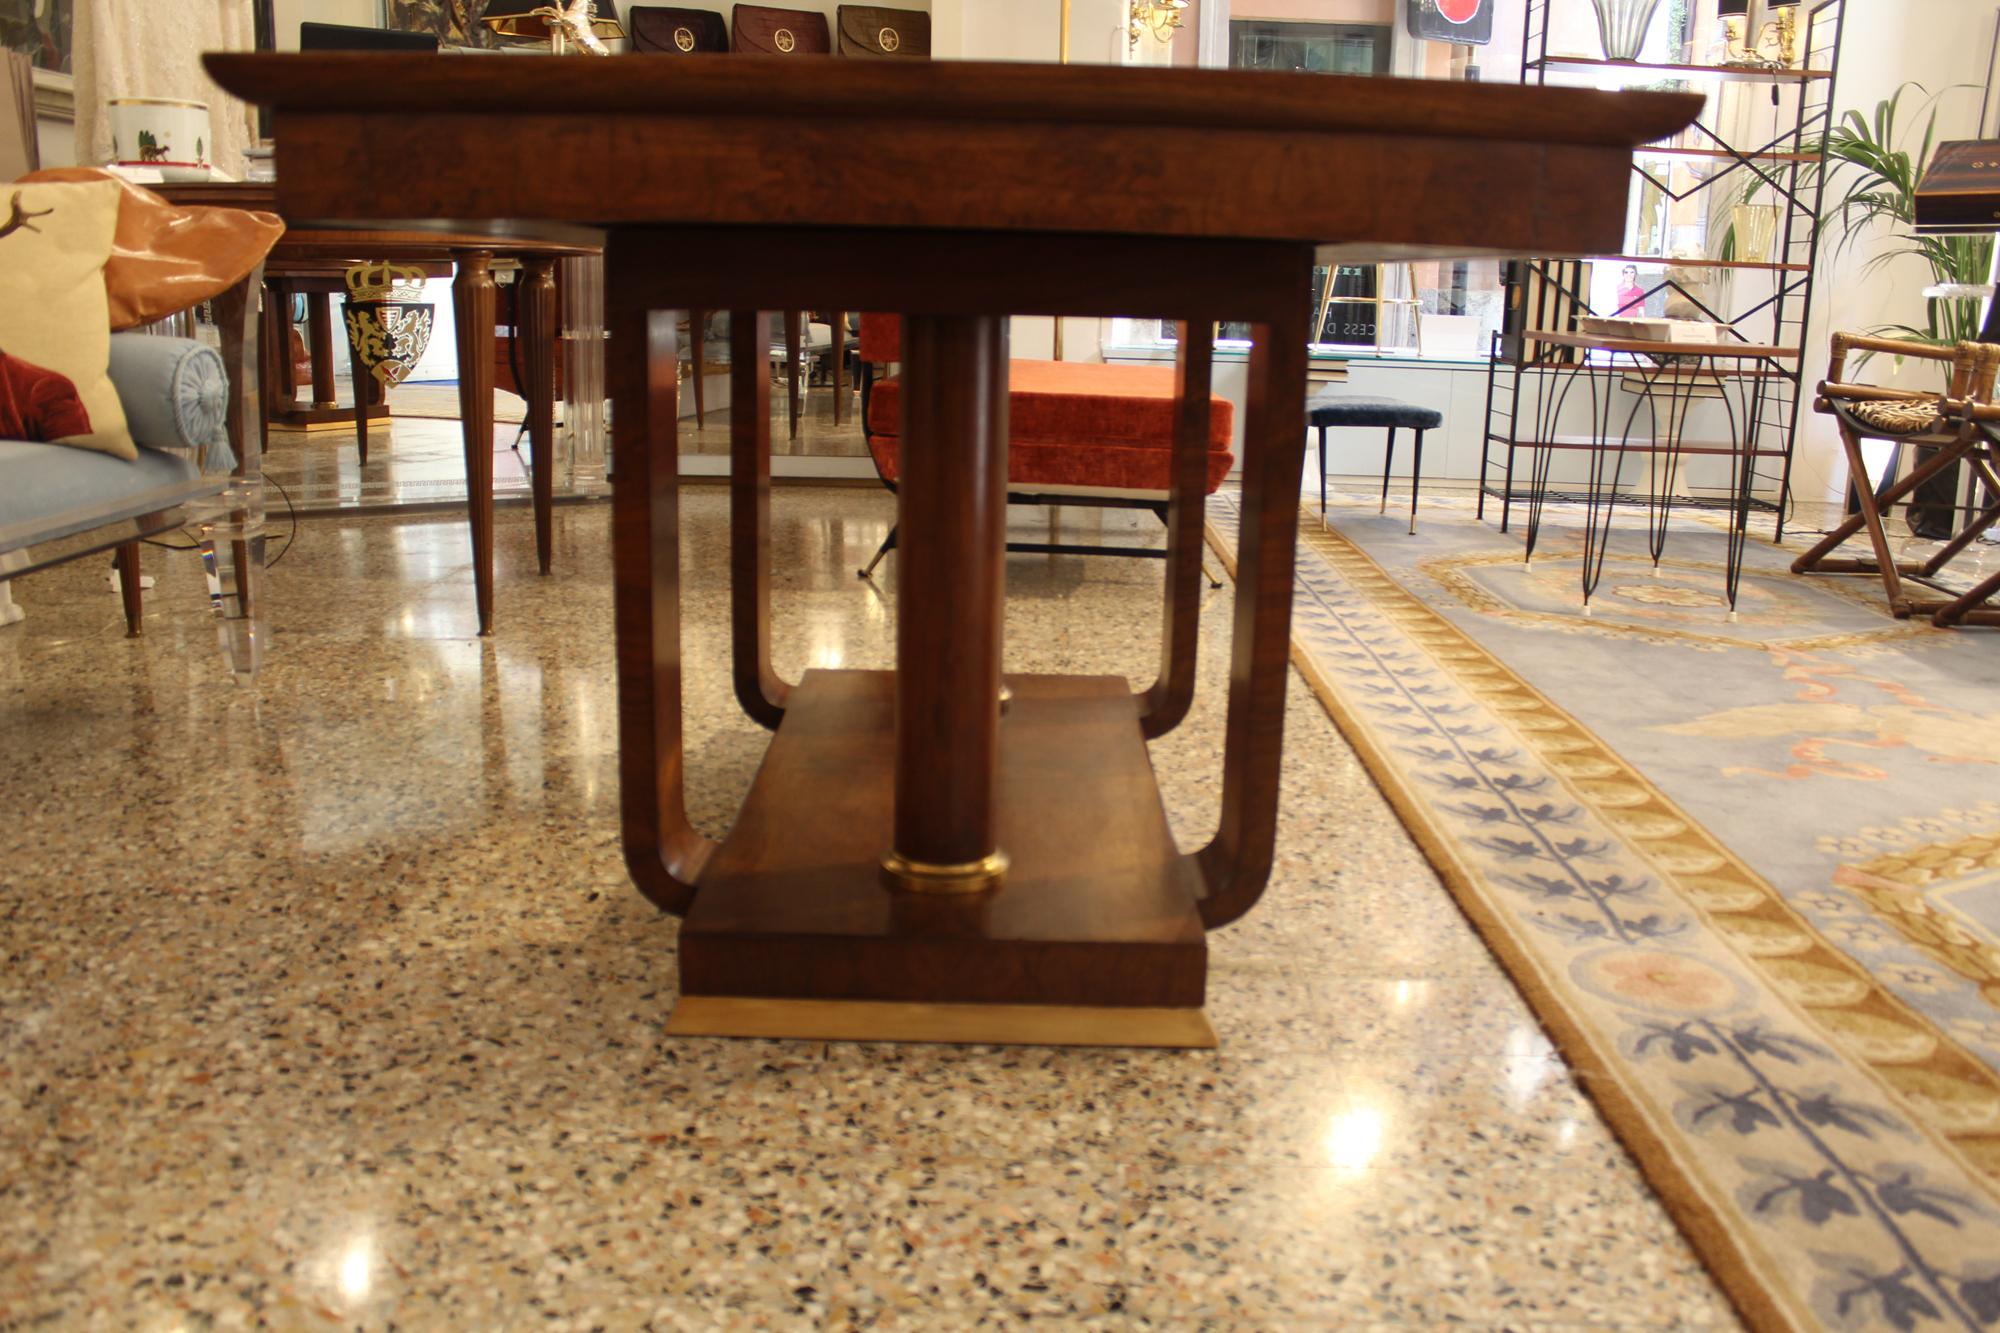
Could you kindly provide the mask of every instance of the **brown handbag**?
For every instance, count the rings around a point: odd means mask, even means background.
[[[843,5],[837,9],[838,54],[844,57],[915,59],[929,59],[931,18],[928,12],[875,6]]]
[[[728,29],[722,14],[712,10],[657,6],[632,6],[627,14],[634,52],[676,54],[723,53],[729,50]]]
[[[738,54],[786,55],[831,54],[831,37],[826,16],[818,12],[738,4],[732,14],[732,45]]]

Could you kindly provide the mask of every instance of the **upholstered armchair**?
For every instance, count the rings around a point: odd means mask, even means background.
[[[211,302],[222,330],[222,352],[194,339],[131,331],[112,335],[110,373],[139,451],[134,461],[56,444],[0,439],[0,575],[11,583],[43,569],[107,551],[115,551],[129,636],[142,630],[141,542],[183,529],[199,548],[226,662],[240,681],[253,677],[262,657],[263,489],[255,438],[257,380],[253,315],[263,273],[260,265]]]

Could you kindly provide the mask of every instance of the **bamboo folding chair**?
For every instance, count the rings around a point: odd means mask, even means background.
[[[1950,348],[1836,332],[1833,336],[1828,378],[1819,387],[1814,409],[1835,418],[1847,462],[1857,509],[1792,564],[1792,573],[1872,574],[1881,578],[1894,616],[1930,615],[1939,626],[1964,623],[2000,625],[2000,609],[1981,608],[2000,588],[2000,578],[1987,580],[1963,594],[1938,582],[1940,571],[2000,519],[2000,407],[1992,403],[1996,373],[2000,368],[2000,345],[1964,342]],[[1984,486],[1987,503],[1926,561],[1895,560],[1883,518],[1901,499],[1964,460]],[[1942,394],[1846,383],[1844,377],[1849,352],[1873,352],[1951,363],[1949,389]],[[1864,438],[1930,447],[1935,453],[1898,480],[1893,458],[1882,490],[1871,490],[1861,447]],[[1836,557],[1831,554],[1864,529],[1874,558]]]

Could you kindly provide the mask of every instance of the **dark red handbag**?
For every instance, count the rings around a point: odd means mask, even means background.
[[[866,5],[841,5],[837,11],[838,41],[837,54],[846,57],[904,59],[928,59],[930,54],[931,17],[927,12]]]
[[[634,52],[675,54],[726,53],[729,49],[729,33],[723,15],[714,10],[658,6],[633,6],[627,13]]]
[[[738,4],[732,14],[732,44],[738,54],[788,55],[831,54],[831,36],[826,16],[818,12]]]

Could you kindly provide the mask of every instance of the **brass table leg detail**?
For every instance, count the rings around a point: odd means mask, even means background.
[[[975,861],[945,865],[910,860],[893,851],[883,853],[882,865],[886,881],[894,888],[915,892],[960,894],[979,892],[997,886],[1003,881],[1009,862],[1004,850],[995,851]]]

